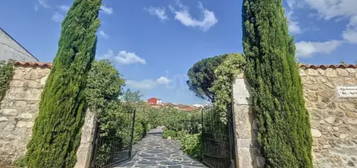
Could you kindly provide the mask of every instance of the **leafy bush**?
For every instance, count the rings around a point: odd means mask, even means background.
[[[143,138],[144,138],[147,132],[147,123],[145,122],[140,120],[136,120],[134,128],[134,142],[138,142],[139,141]]]
[[[117,70],[106,60],[93,62],[87,81],[88,82],[86,90],[86,97],[92,111],[97,113],[98,132],[97,139],[98,143],[96,147],[96,153],[95,164],[100,167],[106,165],[111,159],[113,153],[126,147],[130,144],[131,131],[133,112],[133,107],[118,100],[118,96],[122,94],[122,86],[124,85],[124,81]]]
[[[202,152],[201,143],[201,134],[192,134],[184,133],[182,137],[178,136],[179,139],[181,143],[181,147],[183,151],[192,157],[196,159],[201,159],[201,150]]]
[[[215,110],[215,111],[219,113],[219,118],[223,123],[227,123],[228,116],[226,115],[231,113],[232,107],[232,101],[233,103],[232,96],[233,88],[232,84],[235,79],[239,73],[241,73],[246,62],[243,56],[239,54],[228,54],[226,58],[222,63],[222,64],[217,67],[214,74],[216,76],[216,80],[214,81],[212,86],[210,89],[211,92],[214,93],[216,99],[215,99],[213,103]]]
[[[177,136],[177,132],[173,130],[165,130],[163,133],[163,138],[167,139],[168,138],[176,138]]]
[[[182,151],[183,151],[192,157],[196,159],[201,159],[201,135],[200,133],[194,134],[190,134],[186,131],[179,131],[177,132],[173,130],[165,130],[163,134],[163,137],[167,139],[168,138],[172,138],[172,139],[180,141]]]
[[[201,159],[201,113],[197,111],[198,112],[187,112],[168,108],[165,112],[162,117],[163,121],[162,123],[166,128],[163,134],[163,138],[170,138],[181,141],[181,147],[183,151],[192,157],[197,159]]]
[[[120,150],[129,145],[130,141],[132,116],[131,110],[120,102],[118,101],[111,101],[106,107],[103,111],[101,115],[98,119],[98,136],[99,146],[97,146],[97,151],[96,155],[95,162],[97,166],[103,166],[109,162],[112,158],[112,153],[116,152],[116,150]]]
[[[0,102],[1,102],[5,95],[7,90],[8,90],[9,85],[12,78],[14,69],[13,67],[13,63],[11,62],[0,61]]]

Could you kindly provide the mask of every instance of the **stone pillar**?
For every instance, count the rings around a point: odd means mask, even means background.
[[[256,131],[254,125],[254,114],[252,113],[251,104],[250,98],[249,87],[242,73],[236,79],[233,84],[233,115],[234,119],[233,122],[235,138],[236,168],[256,168],[263,167],[264,161],[263,157],[259,157],[258,152],[255,141],[256,141]]]
[[[89,168],[92,156],[93,151],[94,137],[96,126],[96,117],[95,113],[88,110],[86,113],[84,125],[83,124],[81,135],[81,140],[80,145],[77,151],[77,162],[75,166],[75,168]]]

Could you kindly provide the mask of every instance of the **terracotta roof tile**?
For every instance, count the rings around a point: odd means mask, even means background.
[[[30,67],[35,67],[46,68],[50,68],[52,67],[52,63],[48,63],[36,62],[23,62],[17,61],[16,63],[15,61],[15,66]]]
[[[318,65],[304,64],[300,64],[300,68],[307,69],[325,69],[329,68],[334,69],[343,69],[350,68],[357,69],[357,65],[355,64],[344,64],[328,65]]]
[[[329,68],[334,69],[343,69],[350,68],[357,69],[357,64],[345,64],[327,65],[322,65],[304,64],[300,64],[300,68],[307,69],[325,69]],[[15,66],[32,67],[49,68],[53,67],[52,66],[52,63],[34,62],[25,62],[17,61],[16,63],[15,61]]]

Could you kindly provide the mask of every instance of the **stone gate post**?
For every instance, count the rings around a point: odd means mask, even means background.
[[[254,115],[252,111],[250,98],[249,87],[245,79],[243,74],[239,74],[233,84],[233,104],[234,102],[233,109],[233,123],[235,140],[236,168],[256,168],[263,167],[264,162],[263,158],[258,156],[258,150],[255,142],[256,138],[255,139],[256,132],[254,124]]]

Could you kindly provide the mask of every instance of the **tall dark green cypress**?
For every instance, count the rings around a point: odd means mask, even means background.
[[[257,118],[258,134],[257,139],[261,154],[266,159],[265,167],[278,168],[312,168],[312,163],[311,150],[312,142],[309,119],[309,115],[305,107],[301,81],[295,57],[295,48],[293,39],[288,32],[287,20],[285,16],[285,12],[282,5],[282,0],[244,0],[243,5],[243,39],[244,51],[247,62],[246,72],[246,76],[251,87],[253,108]]]
[[[100,23],[98,15],[101,4],[101,0],[75,0],[65,19],[62,24],[62,29],[58,51],[53,63],[53,67],[46,83],[42,96],[39,109],[39,114],[36,119],[32,134],[32,138],[28,145],[27,157],[26,158],[28,168],[69,168],[74,167],[76,160],[76,152],[80,142],[80,131],[84,121],[85,112],[87,107],[84,95],[84,90],[86,87],[87,75],[95,55],[97,38],[96,33]]]

